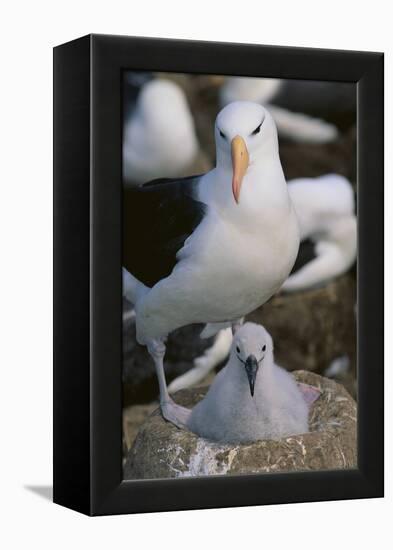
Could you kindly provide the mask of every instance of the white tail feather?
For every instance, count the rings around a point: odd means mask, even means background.
[[[143,285],[132,275],[123,267],[122,270],[123,295],[127,300],[133,304],[137,303],[136,302],[138,292]]]

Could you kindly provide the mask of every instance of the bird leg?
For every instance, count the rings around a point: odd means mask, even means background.
[[[218,365],[228,357],[232,341],[232,332],[230,327],[218,331],[212,346],[204,351],[203,355],[198,357],[194,361],[194,366],[191,370],[176,378],[170,383],[168,389],[171,394],[181,389],[188,388],[202,381],[207,375],[211,371]]]
[[[160,405],[162,414],[165,419],[180,428],[185,428],[191,411],[190,410],[175,403],[169,395],[166,383],[163,360],[165,355],[166,347],[163,341],[159,340],[153,340],[147,345],[148,351],[153,359],[155,366],[158,380],[160,397]]]
[[[244,321],[244,317],[240,317],[242,318],[237,319],[232,322],[232,335],[236,335],[235,334],[237,331],[242,325]]]

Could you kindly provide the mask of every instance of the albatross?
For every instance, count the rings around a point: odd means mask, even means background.
[[[292,375],[275,363],[273,353],[273,342],[269,333],[260,325],[253,323],[245,323],[237,332],[234,337],[228,362],[215,379],[204,398],[192,410],[188,423],[189,429],[198,435],[205,438],[223,443],[246,443],[263,439],[277,439],[308,432],[308,422],[309,406],[321,395],[318,389],[305,384],[297,384]]]
[[[313,258],[290,275],[283,285],[282,292],[293,292],[305,290],[323,285],[349,270],[356,260],[357,246],[357,220],[355,212],[355,201],[353,188],[348,180],[339,174],[328,174],[315,178],[299,178],[291,181],[289,185],[290,196],[298,217],[301,241],[311,240],[313,249]]]
[[[159,387],[161,410],[164,418],[179,427],[186,427],[189,411],[175,403],[169,395],[164,372],[165,341],[170,331],[194,323],[208,323],[220,330],[222,323],[229,323],[234,333],[242,322],[243,317],[267,301],[281,286],[292,269],[299,248],[299,232],[297,218],[289,196],[278,153],[277,131],[272,117],[264,107],[252,102],[235,102],[226,106],[218,115],[215,122],[216,166],[206,174],[175,180],[157,180],[136,188],[125,188],[123,206],[123,293],[135,308],[136,336],[139,344],[145,345],[155,364]]]
[[[349,270],[356,259],[357,246],[356,241],[357,226],[354,191],[349,181],[339,174],[328,174],[315,178],[298,178],[288,182],[288,192],[298,217],[301,242],[297,259],[290,275],[279,291],[287,293],[305,291],[322,286]],[[227,358],[232,342],[232,333],[229,327],[223,326],[221,331],[216,335],[213,345],[205,350],[203,355],[194,359],[194,367],[173,380],[169,386],[170,393],[189,387],[203,380],[209,372]],[[210,335],[209,326],[203,330],[206,336]]]
[[[140,185],[151,179],[159,177],[175,177],[184,175],[193,165],[199,164],[205,168],[206,162],[201,153],[195,130],[193,118],[184,93],[178,85],[168,80],[150,77],[131,72],[126,74],[127,78],[124,84],[125,115],[123,137],[123,177],[126,185]]]

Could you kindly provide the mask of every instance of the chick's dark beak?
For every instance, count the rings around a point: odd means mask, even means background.
[[[246,360],[245,363],[246,374],[247,374],[251,395],[253,398],[254,394],[255,382],[258,369],[259,366],[256,357],[253,355],[249,355]]]

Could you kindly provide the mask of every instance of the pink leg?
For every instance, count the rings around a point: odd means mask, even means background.
[[[317,388],[313,386],[303,383],[299,383],[298,381],[298,386],[301,391],[304,398],[306,402],[309,407],[320,397],[321,393],[321,391]]]
[[[168,421],[180,428],[186,427],[189,415],[190,415],[190,410],[175,403],[169,395],[166,383],[163,360],[165,355],[166,349],[165,345],[163,341],[153,340],[147,346],[149,353],[154,360],[159,385],[160,401],[160,405],[163,417]]]
[[[234,336],[237,331],[242,325],[244,321],[244,317],[237,319],[236,320],[232,322],[232,333]]]

